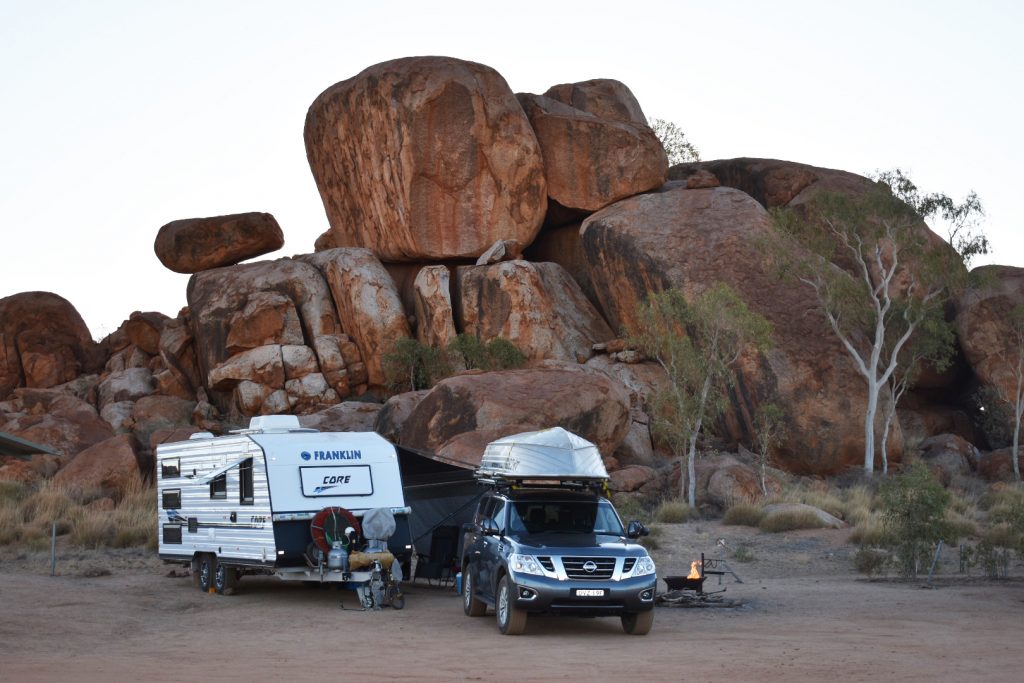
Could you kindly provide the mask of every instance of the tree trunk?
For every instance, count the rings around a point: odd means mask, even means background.
[[[688,452],[687,465],[687,497],[688,505],[692,508],[696,508],[695,494],[696,492],[695,469],[695,447],[697,439],[697,432],[695,431],[691,436]]]
[[[1016,394],[1013,445],[1011,453],[1011,457],[1015,479],[1016,482],[1021,482],[1021,475],[1018,450],[1019,446],[1019,437],[1022,414],[1024,407],[1024,370],[1019,362],[1017,370],[1017,379]]]
[[[866,473],[871,474],[874,472],[874,421],[878,406],[878,397],[879,389],[877,381],[868,380],[868,400],[865,418],[865,450],[864,469]]]
[[[766,454],[762,454],[760,465],[760,482],[763,495],[766,496],[768,495],[766,484],[766,464],[767,456]]]

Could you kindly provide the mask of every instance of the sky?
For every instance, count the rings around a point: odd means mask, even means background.
[[[942,191],[959,200],[974,189],[987,209],[983,226],[994,252],[974,262],[1024,266],[1024,209],[1017,184],[1024,148],[1019,122],[1024,108],[1024,3],[1009,2],[656,2],[412,2],[157,0],[0,0],[0,254],[0,298],[34,289],[54,292],[73,302],[97,340],[112,332],[136,309],[175,315],[186,303],[187,276],[163,268],[152,246],[160,226],[176,219],[255,211],[271,212],[284,230],[285,247],[263,259],[312,252],[315,239],[329,226],[305,156],[302,133],[308,105],[326,88],[384,60],[416,55],[444,55],[487,64],[502,74],[514,92],[543,92],[555,84],[598,78],[616,78],[630,87],[647,115],[676,122],[707,160],[745,156],[783,159],[865,174],[900,166],[925,191]]]

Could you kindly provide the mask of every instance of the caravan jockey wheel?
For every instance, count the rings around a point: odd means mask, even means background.
[[[310,529],[311,535],[318,548],[326,555],[330,550],[333,542],[341,541],[346,548],[349,544],[349,540],[345,535],[345,529],[349,527],[353,528],[357,538],[361,537],[361,527],[356,517],[347,509],[340,507],[325,507],[316,514],[311,522]]]

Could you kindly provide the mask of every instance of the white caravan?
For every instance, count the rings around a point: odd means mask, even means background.
[[[412,548],[396,447],[375,433],[322,432],[301,428],[295,416],[265,416],[252,418],[249,429],[233,431],[230,436],[216,437],[209,433],[193,434],[188,441],[159,444],[156,455],[159,556],[166,561],[190,564],[200,589],[229,593],[242,574],[274,574],[285,580],[369,582],[371,572],[329,570],[326,550],[318,550],[310,523],[325,512],[335,519],[334,543],[352,519],[358,520],[372,510],[386,509],[394,516],[395,526],[386,547],[401,564],[408,561]],[[384,552],[383,542],[376,549]]]

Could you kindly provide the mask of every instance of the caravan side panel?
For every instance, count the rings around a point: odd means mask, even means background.
[[[270,498],[265,457],[261,447],[245,435],[210,439],[200,439],[160,445],[157,449],[157,486],[159,555],[165,559],[191,559],[195,553],[209,552],[238,564],[272,565],[276,559]],[[225,470],[212,481],[209,477],[221,470]]]

